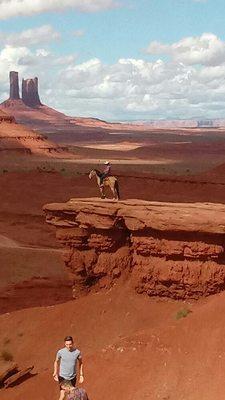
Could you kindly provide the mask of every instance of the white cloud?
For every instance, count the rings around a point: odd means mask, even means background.
[[[21,73],[23,71],[23,67],[19,67],[22,66],[21,61],[24,57],[28,57],[32,55],[31,51],[28,48],[24,47],[17,47],[17,48],[10,46],[5,46],[0,53],[0,71],[2,76],[5,76],[6,71],[8,71],[16,66]]]
[[[68,9],[72,9],[83,12],[96,12],[110,9],[114,8],[118,6],[118,2],[115,0],[51,0],[0,0],[0,19],[6,19],[11,17],[32,15],[34,14],[52,11],[60,11]]]
[[[41,43],[45,43],[49,42],[53,40],[57,40],[61,37],[59,33],[55,31],[53,27],[49,25],[44,25],[39,27],[22,31],[23,32],[7,34],[3,33],[0,32],[0,41],[5,44],[7,45],[18,46],[18,47],[23,46],[28,46],[37,45]]]
[[[221,64],[225,62],[225,42],[220,39],[215,35],[211,33],[204,33],[200,36],[196,37],[188,37],[170,45],[157,42],[151,42],[148,46],[146,50],[147,54],[166,54],[171,56],[174,61],[178,62],[182,62],[187,65],[200,64],[210,66],[215,66]]]

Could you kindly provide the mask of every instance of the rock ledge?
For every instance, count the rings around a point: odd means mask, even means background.
[[[48,204],[43,207],[46,215],[46,222],[56,226],[57,230],[56,234],[58,239],[65,248],[63,254],[64,261],[73,279],[74,296],[77,297],[80,293],[93,287],[108,287],[118,278],[130,279],[137,292],[146,293],[151,296],[159,296],[175,298],[197,298],[215,293],[225,289],[225,205],[206,203],[164,203],[143,201],[135,199],[117,202],[93,198],[89,199],[72,199],[65,203]]]

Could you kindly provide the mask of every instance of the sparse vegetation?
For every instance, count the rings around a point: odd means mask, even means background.
[[[192,312],[190,309],[184,308],[180,310],[179,310],[176,315],[176,320],[178,320],[182,318],[186,318],[188,315],[189,314]]]
[[[4,361],[13,361],[13,356],[11,352],[7,350],[2,350],[0,354],[0,359],[2,359]]]

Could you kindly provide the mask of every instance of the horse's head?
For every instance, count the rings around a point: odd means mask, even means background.
[[[96,170],[91,170],[89,174],[89,179],[92,179],[94,175],[95,177],[96,175]]]

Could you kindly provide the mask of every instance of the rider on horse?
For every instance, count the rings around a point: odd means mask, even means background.
[[[105,167],[102,174],[101,175],[100,180],[100,184],[101,188],[103,186],[103,182],[106,177],[110,176],[111,170],[111,166],[109,161],[105,161],[105,163],[104,161]]]

